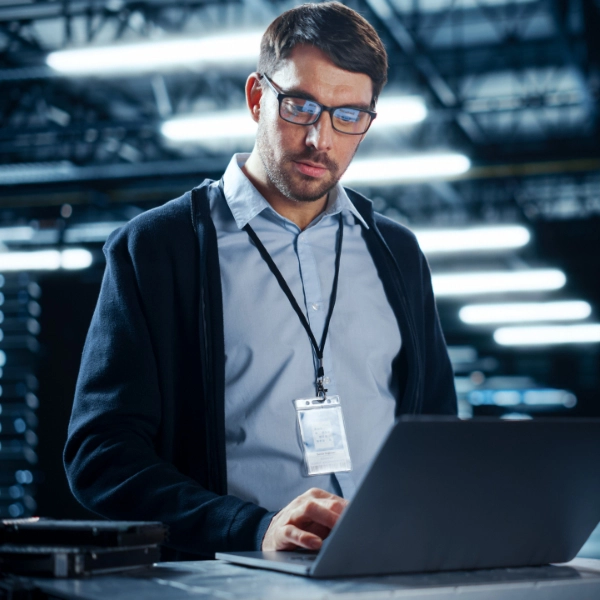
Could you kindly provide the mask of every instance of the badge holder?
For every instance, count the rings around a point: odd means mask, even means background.
[[[310,476],[328,474],[335,472],[351,471],[352,467],[339,395],[294,400],[306,474]]]

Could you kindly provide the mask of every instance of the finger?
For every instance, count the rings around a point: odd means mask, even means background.
[[[315,534],[301,529],[291,524],[287,524],[281,531],[283,543],[290,543],[298,547],[311,550],[315,550],[320,548],[322,544],[322,539]]]
[[[324,526],[330,529],[333,528],[339,517],[339,514],[331,510],[326,506],[317,501],[308,501],[307,503],[301,506],[297,507],[292,516],[290,522],[300,526],[308,521],[312,521],[316,523]]]
[[[348,500],[343,499],[338,497],[334,497],[336,498],[331,500],[327,503],[328,508],[336,513],[340,515],[349,504]]]
[[[310,488],[307,492],[296,498],[294,503],[300,505],[308,498],[312,498],[327,501],[330,508],[340,515],[349,503],[349,501],[341,497],[318,488]]]
[[[321,540],[325,540],[329,535],[331,530],[327,527],[313,522],[301,528],[304,530],[314,534],[318,536]]]
[[[311,488],[305,492],[301,497],[309,497],[329,499],[343,500],[343,498],[319,488]]]
[[[340,514],[348,505],[350,501],[339,496],[325,492],[325,495],[319,496],[326,504],[329,508]]]

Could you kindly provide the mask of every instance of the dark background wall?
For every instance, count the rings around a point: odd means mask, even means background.
[[[55,518],[85,518],[92,515],[80,505],[71,494],[62,465],[62,452],[65,443],[81,355],[87,331],[95,306],[100,286],[101,269],[95,269],[83,275],[58,275],[44,277],[41,281],[43,310],[40,321],[41,329],[39,340],[41,346],[39,362],[38,378],[40,383],[38,416],[39,462],[37,466],[40,477],[37,499],[38,514]]]

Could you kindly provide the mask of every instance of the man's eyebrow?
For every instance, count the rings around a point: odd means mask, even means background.
[[[308,93],[300,89],[296,88],[292,88],[288,90],[282,90],[283,95],[290,95],[315,101],[317,101],[315,97]]]
[[[300,89],[292,88],[288,90],[282,90],[282,93],[287,96],[292,96],[300,98],[314,101],[320,103],[313,95]],[[347,103],[345,104],[335,105],[335,107],[343,107],[354,108],[369,111],[371,110],[371,105],[362,103]]]

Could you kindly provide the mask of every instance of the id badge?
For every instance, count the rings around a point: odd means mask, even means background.
[[[320,397],[294,400],[300,438],[307,475],[320,475],[352,470],[351,462],[339,396],[329,396],[325,398]]]

